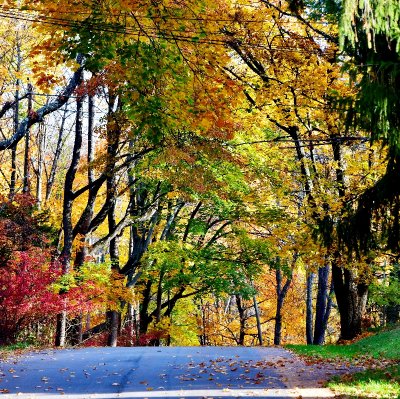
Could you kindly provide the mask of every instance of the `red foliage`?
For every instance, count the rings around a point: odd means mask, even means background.
[[[0,330],[3,332],[0,338],[0,342],[4,343],[13,342],[17,336],[18,332],[35,322],[44,322],[53,319],[58,312],[63,308],[63,299],[56,293],[51,291],[50,286],[57,280],[61,273],[61,266],[56,262],[51,260],[47,251],[36,248],[32,248],[27,251],[15,251],[13,254],[13,259],[8,262],[6,266],[0,267]]]
[[[166,333],[162,331],[151,331],[145,334],[140,334],[139,337],[136,337],[135,330],[130,327],[125,327],[121,329],[118,338],[118,346],[123,347],[146,346],[154,346],[156,342],[158,342],[163,339],[167,339]],[[84,342],[82,345],[86,347],[98,346],[100,347],[107,346],[109,333],[108,331],[104,331],[104,332],[97,334]]]
[[[58,313],[65,309],[72,318],[84,312],[89,312],[101,303],[98,298],[102,293],[96,282],[85,280],[83,284],[72,285],[66,288],[66,292],[60,293],[54,291],[51,286],[58,281],[62,274],[61,262],[55,259],[56,250],[51,245],[49,230],[42,223],[43,216],[39,213],[35,213],[35,199],[29,195],[16,195],[11,201],[4,197],[0,196],[0,338],[0,344],[14,342],[18,337],[19,333],[38,323],[42,325],[53,321]]]
[[[45,233],[46,229],[40,222],[41,215],[35,215],[35,199],[29,195],[16,195],[11,201],[4,197],[0,196],[0,329],[1,333],[0,343],[12,343],[17,337],[18,333],[27,327],[35,323],[41,323],[53,319],[63,306],[63,299],[56,293],[51,290],[51,284],[57,280],[61,273],[61,265],[53,259],[53,249],[50,244],[49,235]]]

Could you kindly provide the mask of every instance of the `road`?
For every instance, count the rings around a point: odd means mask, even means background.
[[[321,387],[323,379],[327,378],[325,370],[306,365],[287,351],[279,348],[217,347],[145,347],[119,348],[90,348],[41,351],[27,354],[19,358],[0,363],[0,399],[52,399],[56,398],[71,399],[125,399],[148,398],[205,399],[250,397],[265,398],[319,398],[333,397],[332,391]]]

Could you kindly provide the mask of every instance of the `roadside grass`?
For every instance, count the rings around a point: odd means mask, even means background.
[[[341,395],[351,398],[400,398],[400,328],[378,333],[347,345],[308,346],[304,345],[288,345],[287,348],[300,355],[310,358],[311,361],[321,362],[326,361],[347,361],[351,364],[365,368],[365,370],[354,374],[348,374],[334,378],[328,383],[328,387],[332,389],[336,395]]]
[[[32,349],[32,345],[28,343],[24,342],[20,342],[12,345],[2,346],[0,346],[0,360],[5,360],[9,358],[10,356],[14,355],[18,355],[23,353],[28,350]]]
[[[368,370],[351,375],[347,375],[340,377],[336,377],[326,385],[338,395],[345,395],[352,398],[363,398],[367,397],[380,398],[400,398],[400,366],[396,365],[379,370]]]
[[[366,356],[377,359],[396,359],[400,360],[400,328],[399,328],[379,333],[369,336],[358,341],[347,345],[324,345],[320,346],[306,345],[289,345],[286,347],[301,355],[308,356],[313,356],[328,359],[337,358],[352,359],[363,356]]]

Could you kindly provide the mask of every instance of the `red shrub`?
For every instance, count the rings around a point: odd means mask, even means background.
[[[63,305],[61,296],[51,290],[51,284],[57,280],[61,273],[61,266],[56,262],[51,260],[49,254],[44,250],[36,248],[31,248],[30,250],[13,252],[12,259],[8,261],[6,265],[0,268],[0,329],[2,332],[0,339],[4,343],[13,342],[19,332],[34,322],[44,322],[54,318],[57,313],[61,310]]]

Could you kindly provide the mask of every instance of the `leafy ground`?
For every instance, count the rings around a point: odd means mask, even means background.
[[[15,358],[29,351],[33,351],[38,348],[36,348],[27,343],[19,343],[14,345],[2,346],[0,348],[0,361],[3,361],[7,359],[10,359],[10,357]]]
[[[335,378],[327,384],[336,394],[354,398],[364,398],[368,397],[381,398],[400,398],[400,328],[392,330],[375,334],[351,343],[347,345],[336,345],[316,346],[294,345],[288,346],[288,348],[305,357],[307,361],[313,363],[338,362],[346,364],[350,367],[359,367],[362,371]]]

